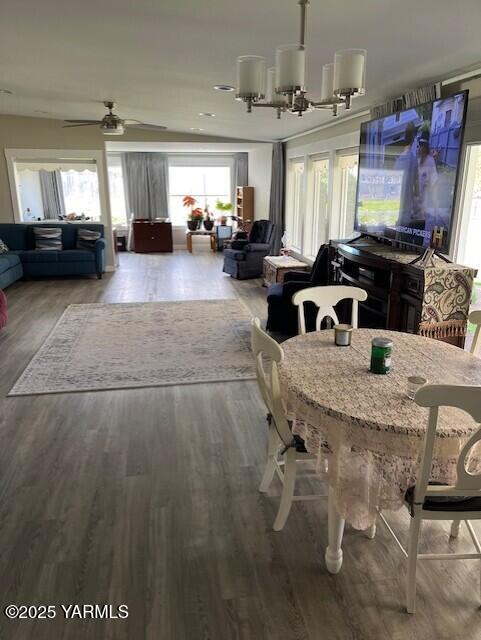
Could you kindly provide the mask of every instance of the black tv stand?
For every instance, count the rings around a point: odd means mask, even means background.
[[[432,261],[434,256],[439,258],[448,263],[452,263],[452,260],[448,257],[441,253],[437,250],[433,248],[430,248],[425,250],[423,254],[414,259],[410,264],[415,265],[413,264],[417,264],[420,266],[428,266]]]

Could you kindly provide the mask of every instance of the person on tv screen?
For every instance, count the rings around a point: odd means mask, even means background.
[[[404,137],[404,148],[402,152],[395,162],[394,169],[403,172],[400,196],[399,214],[397,222],[397,225],[403,227],[409,227],[413,218],[415,206],[419,194],[418,181],[418,163],[416,155],[416,151],[414,143],[416,139],[417,129],[413,122],[409,122],[406,126]]]
[[[438,173],[435,160],[431,154],[429,142],[429,135],[423,134],[419,141],[418,164],[419,190],[419,203],[420,215],[425,221],[424,230],[431,235],[431,232],[438,222],[438,200],[437,196],[438,180]]]

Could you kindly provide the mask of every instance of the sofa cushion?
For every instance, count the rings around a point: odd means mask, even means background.
[[[3,273],[11,268],[16,266],[20,264],[20,260],[17,255],[8,253],[10,254],[0,254],[0,273]]]
[[[89,250],[71,249],[73,250],[65,250],[58,253],[58,263],[77,262],[95,262],[95,255],[93,251]]]
[[[27,225],[11,223],[0,223],[0,236],[5,244],[9,247],[10,250],[26,250],[26,229]]]
[[[101,236],[100,232],[82,228],[78,228],[77,235],[76,248],[83,250],[94,250],[95,247],[95,243]]]
[[[47,263],[58,262],[58,258],[59,252],[51,250],[32,250],[24,251],[19,254],[21,261],[25,263]]]
[[[62,230],[54,227],[34,227],[35,245],[36,250],[58,251],[62,250]]]
[[[0,238],[0,254],[3,254],[8,252],[9,250],[9,248],[4,241]]]

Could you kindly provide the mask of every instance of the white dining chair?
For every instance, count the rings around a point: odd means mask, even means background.
[[[455,407],[469,413],[477,424],[481,422],[481,387],[449,385],[426,385],[417,392],[415,399],[418,405],[429,408],[429,415],[422,456],[415,486],[406,491],[405,501],[411,515],[408,546],[406,550],[382,513],[379,515],[393,537],[408,563],[406,587],[406,606],[408,613],[414,613],[416,608],[416,582],[417,560],[481,559],[481,546],[470,520],[481,520],[481,475],[473,475],[466,468],[469,463],[472,449],[481,439],[481,425],[473,434],[466,443],[459,454],[456,467],[457,477],[455,485],[433,484],[429,483],[437,427],[439,407]],[[418,554],[418,544],[422,520],[452,520],[451,537],[454,529],[456,536],[461,522],[465,522],[475,548],[476,553],[452,553]]]
[[[326,317],[331,317],[335,324],[339,323],[338,317],[335,311],[334,306],[344,299],[352,299],[351,325],[356,329],[358,325],[358,302],[367,300],[367,292],[360,288],[342,285],[335,285],[331,286],[324,286],[310,287],[299,291],[294,294],[291,302],[298,307],[298,330],[299,334],[306,334],[306,325],[304,304],[308,302],[314,303],[318,308],[315,327],[316,331],[320,330],[322,321]]]
[[[480,355],[481,347],[481,310],[474,310],[469,315],[469,321],[476,326],[472,344],[470,352],[476,356]]]
[[[258,490],[263,493],[267,492],[276,472],[282,484],[282,493],[279,508],[272,528],[277,532],[283,529],[291,508],[293,501],[318,499],[328,497],[322,494],[294,495],[298,462],[314,459],[314,456],[308,453],[301,438],[293,434],[287,418],[279,382],[278,365],[282,362],[284,355],[281,346],[262,329],[259,318],[254,318],[252,322],[251,343],[253,353],[256,359],[256,368],[258,385],[268,411],[268,420],[269,428],[267,461],[263,476]]]

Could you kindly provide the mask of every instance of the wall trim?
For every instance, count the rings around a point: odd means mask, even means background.
[[[294,139],[306,136],[307,135],[336,126],[342,123],[350,121],[350,120],[365,116],[370,114],[369,108],[364,110],[353,113],[341,118],[337,118],[332,121],[307,130],[300,133],[295,134],[282,139],[282,142],[287,142]]]

